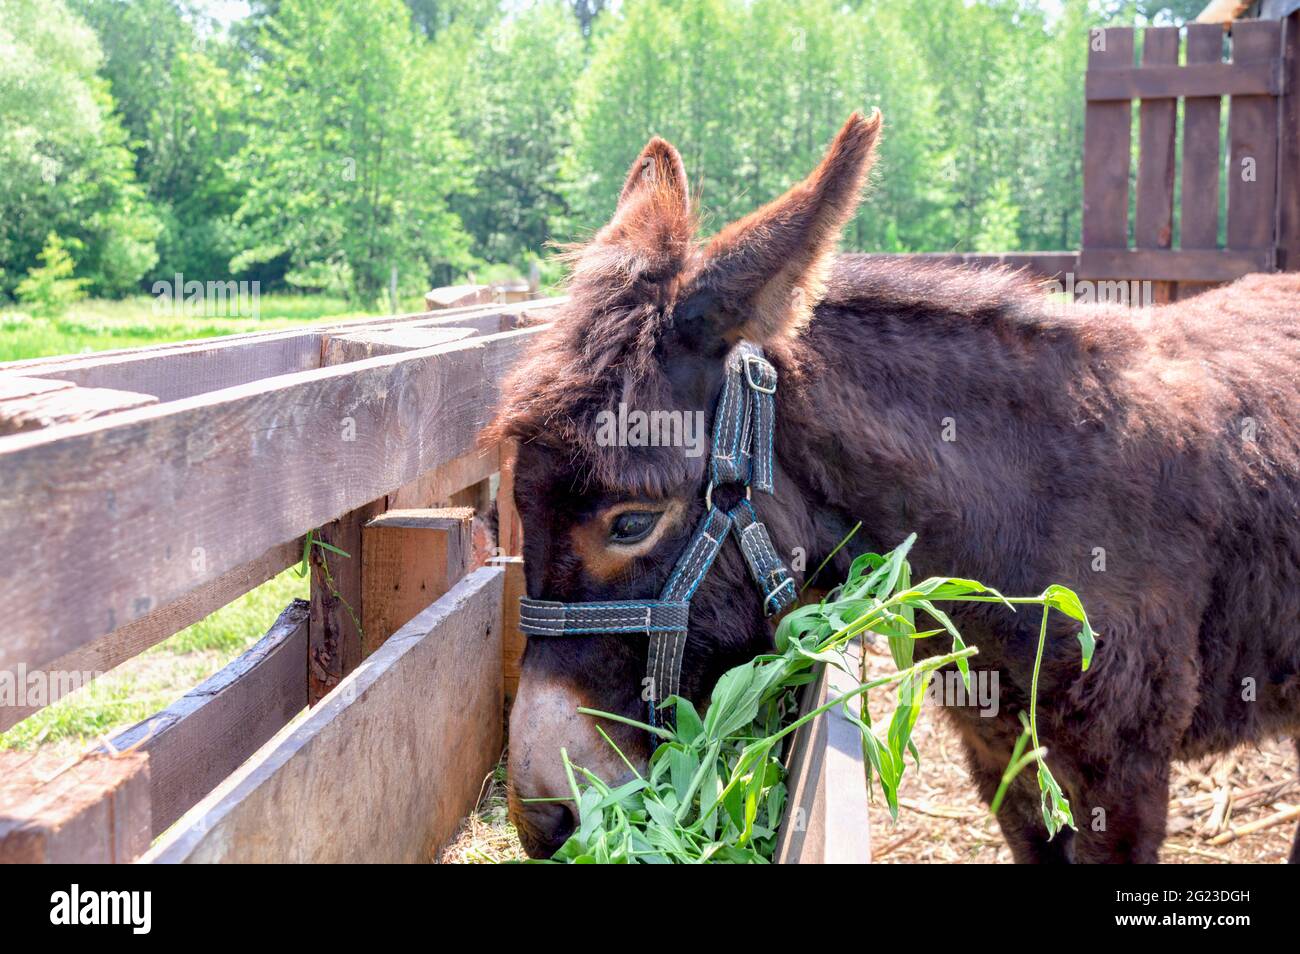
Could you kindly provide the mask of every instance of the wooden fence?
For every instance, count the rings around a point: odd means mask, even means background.
[[[556,300],[488,306],[0,365],[0,527],[8,557],[0,567],[0,675],[49,686],[40,700],[0,705],[0,729],[8,728],[74,687],[61,675],[110,670],[300,561],[309,535],[349,554],[312,547],[310,600],[290,603],[262,639],[210,679],[86,757],[0,752],[0,862],[384,862],[432,860],[476,802],[502,751],[504,717],[518,680],[523,648],[516,605],[524,590],[521,529],[513,507],[511,450],[476,443],[496,404],[500,379],[541,329]],[[792,757],[791,808],[782,839],[781,861],[866,860],[868,848],[861,747],[845,740],[852,726],[840,716],[799,734]],[[498,553],[489,557],[473,523],[496,499]],[[831,683],[825,678],[810,689],[807,705],[826,699]]]
[[[0,730],[13,725],[75,684],[60,674],[106,672],[300,561],[308,533],[349,553],[347,557],[313,546],[310,601],[294,601],[254,647],[172,705],[114,738],[103,753],[63,764],[22,752],[0,753],[0,860],[129,861],[268,860],[429,860],[474,804],[502,749],[503,698],[522,649],[513,607],[523,585],[518,526],[510,501],[509,449],[475,444],[495,405],[500,380],[535,335],[553,302],[543,301],[351,322],[0,366],[0,528],[7,550],[0,576],[0,669],[14,684],[46,686],[38,699],[0,706]],[[498,485],[502,555],[486,560],[472,524]]]
[[[502,717],[523,653],[515,608],[524,578],[508,448],[478,446],[478,432],[494,411],[500,379],[537,334],[554,302],[493,305],[0,365],[0,533],[7,551],[0,567],[0,677],[47,686],[39,698],[0,705],[0,731],[54,701],[71,685],[57,674],[109,671],[300,561],[308,535],[350,556],[313,546],[310,600],[289,605],[257,645],[171,706],[118,735],[101,754],[63,764],[21,753],[0,753],[0,861],[389,861],[430,859],[473,805],[502,747]],[[1227,37],[1217,24],[1145,30],[1135,62],[1136,31],[1111,28],[1094,35],[1087,82],[1082,249],[1076,252],[940,256],[976,265],[1011,264],[1048,276],[1159,282],[1165,298],[1255,271],[1300,267],[1300,13],[1281,21],[1240,21]],[[782,837],[783,858],[863,857],[866,829],[846,839],[862,775],[842,759],[833,721],[810,734],[793,766],[791,805],[807,810],[810,825]],[[497,499],[499,555],[483,562],[472,523]],[[1138,116],[1137,167],[1132,169],[1133,104]]]
[[[1082,239],[1079,251],[990,254],[940,254],[915,256],[980,266],[1009,265],[1049,278],[1112,282],[1150,281],[1156,301],[1172,300],[1250,273],[1300,269],[1300,32],[1300,12],[1279,20],[1239,20],[1230,24],[1196,23],[1186,27],[1110,28],[1090,33],[1084,130]]]

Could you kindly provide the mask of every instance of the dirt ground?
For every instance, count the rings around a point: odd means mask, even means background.
[[[1161,863],[1285,863],[1300,816],[1300,788],[1294,747],[1287,741],[1245,747],[1205,764],[1175,764],[1171,794],[1168,837],[1161,851]],[[979,801],[965,765],[957,735],[938,711],[929,706],[921,714],[913,735],[922,760],[919,770],[910,764],[902,785],[899,820],[894,824],[878,791],[870,809],[874,861],[887,864],[1010,863],[1012,859],[995,822]],[[523,858],[515,832],[506,817],[504,763],[486,781],[478,812],[466,819],[457,838],[440,854],[440,863],[493,863]],[[870,675],[887,675],[895,669],[884,643],[866,650]],[[874,724],[886,724],[892,701],[889,692],[875,692],[869,700]]]
[[[1174,764],[1168,835],[1160,856],[1161,863],[1276,863],[1287,861],[1299,816],[1300,796],[1295,750],[1290,741],[1244,747],[1206,764]],[[980,801],[965,766],[958,736],[941,714],[932,707],[923,710],[913,735],[922,760],[919,771],[910,763],[902,785],[898,823],[893,823],[879,791],[870,810],[873,858],[877,863],[918,864],[967,862],[1010,863],[1012,859],[996,824]],[[870,674],[883,676],[895,667],[883,643],[867,650]],[[888,693],[872,693],[870,707],[875,724],[888,717],[892,702]],[[1290,818],[1253,832],[1250,827],[1271,818],[1285,818]],[[1226,824],[1214,812],[1229,796]]]

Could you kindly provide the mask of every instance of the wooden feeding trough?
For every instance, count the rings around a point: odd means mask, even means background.
[[[795,731],[786,762],[789,799],[779,832],[775,860],[781,864],[806,863],[849,864],[870,862],[871,850],[867,784],[860,731],[837,707]],[[820,664],[818,678],[806,687],[801,698],[801,715],[857,687],[857,682],[843,671]],[[850,712],[859,715],[862,695],[849,702]],[[848,658],[856,659],[856,650]]]
[[[0,860],[197,862],[433,860],[475,802],[503,747],[503,714],[517,684],[523,645],[516,621],[524,574],[508,447],[478,447],[478,433],[494,412],[500,380],[545,322],[554,301],[490,305],[0,365],[0,529],[10,553],[0,572],[0,596],[9,622],[0,636],[0,669],[50,681],[51,691],[37,704],[0,707],[0,731],[61,696],[60,673],[105,673],[300,561],[308,533],[350,555],[313,548],[310,600],[290,603],[264,637],[226,668],[80,762],[19,770],[31,756],[10,753],[0,804]],[[793,788],[809,823],[785,839],[786,860],[841,860],[852,843],[836,827],[856,808],[855,830],[865,832],[864,800],[853,790],[833,717],[796,739]],[[473,521],[496,497],[501,557],[486,556]]]

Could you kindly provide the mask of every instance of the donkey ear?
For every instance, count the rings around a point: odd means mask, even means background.
[[[698,346],[714,349],[743,337],[758,343],[799,330],[810,318],[813,308],[824,294],[824,281],[842,229],[856,210],[881,127],[881,114],[875,110],[869,119],[855,112],[837,135],[821,163],[808,178],[771,203],[721,230],[708,244],[691,292],[678,318],[679,330]]]
[[[689,201],[688,182],[683,162],[679,153],[671,144],[658,137],[653,137],[647,144],[631,166],[618,201],[618,207],[620,211],[641,197],[654,194],[660,201],[666,200],[680,205],[680,212],[689,213]]]

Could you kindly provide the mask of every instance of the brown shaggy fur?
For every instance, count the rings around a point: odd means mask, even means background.
[[[834,233],[852,210],[880,124],[855,116],[809,181],[703,246],[696,244],[680,166],[657,140],[646,149],[658,174],[638,186],[635,164],[614,222],[577,258],[569,310],[518,372],[495,432],[522,441],[515,495],[524,521],[529,595],[562,600],[641,598],[657,594],[702,510],[705,461],[675,449],[598,447],[594,414],[624,401],[634,408],[712,410],[721,382],[721,355],[741,333],[763,344],[779,371],[776,495],[756,500],[780,552],[802,547],[815,567],[856,521],[864,523],[852,551],[890,549],[915,530],[914,571],[975,577],[1008,593],[1028,594],[1057,582],[1077,589],[1100,636],[1091,670],[1081,673],[1074,624],[1053,618],[1041,689],[1040,732],[1080,828],[1047,841],[1032,773],[1023,773],[998,818],[1019,861],[1154,861],[1164,833],[1169,763],[1272,735],[1300,735],[1300,275],[1253,276],[1178,305],[1148,309],[1058,307],[1021,275],[842,257],[825,270]],[[1020,729],[1040,620],[992,604],[954,613],[982,668],[998,671],[1001,693],[997,717],[951,706],[982,796],[991,798]],[[702,701],[721,672],[762,650],[771,638],[739,554],[728,545],[692,602],[690,638],[683,666],[684,693]],[[590,704],[638,717],[645,645],[614,638],[529,640],[523,680],[565,685]],[[611,505],[631,499],[682,504],[685,520],[611,582],[585,572],[572,535]],[[562,818],[531,819],[516,801],[515,815],[528,850],[544,854],[568,833]],[[510,748],[526,754],[537,723],[516,711]],[[615,736],[631,753],[645,758],[645,741],[629,730]],[[526,763],[511,770],[515,788],[534,795]],[[600,754],[569,751],[579,764],[599,764]],[[847,553],[825,573],[844,576]]]

